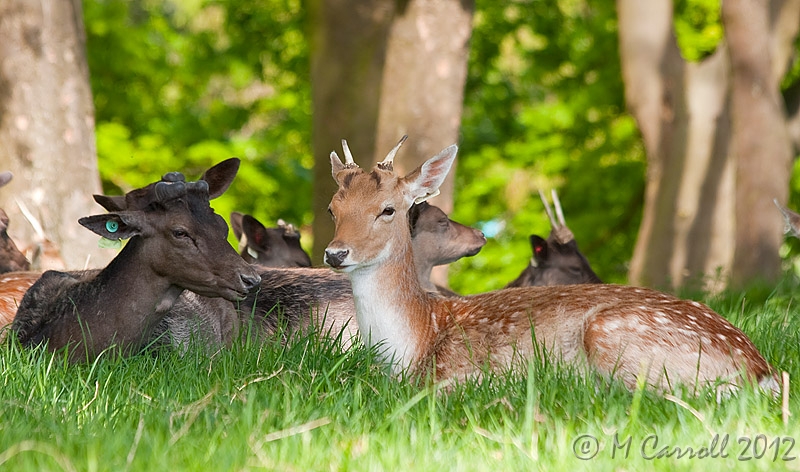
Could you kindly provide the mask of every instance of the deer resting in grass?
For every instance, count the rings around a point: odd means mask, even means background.
[[[445,298],[426,293],[417,280],[407,225],[407,212],[411,205],[435,194],[456,158],[457,146],[451,146],[402,177],[393,172],[393,159],[404,139],[369,172],[358,168],[346,146],[344,164],[335,152],[331,153],[332,174],[339,187],[328,207],[335,223],[335,235],[324,253],[327,265],[350,276],[359,330],[367,345],[383,344],[383,356],[396,373],[407,369],[417,376],[454,380],[480,375],[484,369],[502,370],[516,367],[543,350],[556,360],[585,366],[609,377],[619,378],[633,390],[640,375],[646,384],[668,392],[679,384],[694,388],[712,384],[725,391],[753,381],[770,390],[779,389],[773,370],[744,333],[704,305],[648,289],[613,285],[582,285],[514,288],[465,297]]]
[[[20,251],[7,233],[9,222],[9,218],[4,210],[0,208],[0,273],[16,271],[26,271],[30,268],[30,264],[24,254]],[[0,188],[6,185],[13,179],[13,174],[8,171],[0,173]]]
[[[533,255],[528,266],[515,280],[508,284],[506,288],[516,287],[581,284],[602,283],[601,279],[595,274],[586,258],[579,250],[573,234],[566,225],[561,205],[555,190],[552,191],[552,198],[558,220],[556,219],[544,193],[540,189],[540,196],[551,225],[551,232],[546,240],[537,235],[531,235],[530,239]]]
[[[239,252],[247,262],[265,267],[311,267],[311,260],[300,244],[300,233],[291,225],[279,220],[277,227],[267,228],[253,216],[233,211],[230,216],[231,226],[239,243]]]
[[[128,204],[132,209],[81,218],[80,224],[107,239],[130,239],[120,253],[103,270],[74,272],[47,271],[25,294],[11,326],[23,346],[46,343],[49,350],[70,347],[69,358],[73,361],[93,359],[110,346],[116,346],[123,355],[139,351],[150,338],[155,327],[167,314],[185,289],[207,297],[220,297],[231,301],[243,299],[260,281],[257,272],[239,256],[226,240],[228,228],[224,221],[209,205],[209,199],[218,196],[228,187],[238,168],[238,159],[222,182],[185,182],[181,173],[168,174],[163,181],[127,195],[136,204]]]
[[[155,329],[153,335],[156,345],[171,343],[183,349],[191,338],[199,338],[202,342],[214,345],[229,344],[237,335],[242,324],[260,336],[274,334],[282,324],[290,331],[303,331],[313,326],[324,334],[336,336],[341,332],[346,345],[357,332],[354,320],[355,311],[348,277],[325,268],[275,268],[257,267],[261,277],[260,290],[250,292],[245,299],[236,305],[219,298],[209,298],[185,291]],[[418,272],[421,282],[429,284],[431,290],[437,290],[430,282],[430,270],[435,265],[452,262],[460,257],[475,255],[485,243],[482,233],[448,219],[440,209],[426,203],[410,210],[410,230],[415,258],[421,268]],[[151,192],[155,183],[143,189],[134,190],[123,196],[111,196],[95,195],[95,200],[110,212],[138,209],[148,200],[141,198]],[[210,168],[201,178],[210,182],[222,181],[218,174],[227,174],[225,168],[229,160]],[[235,232],[237,218],[233,216],[232,220]],[[288,260],[283,255],[276,260]],[[248,244],[256,239],[248,237]]]

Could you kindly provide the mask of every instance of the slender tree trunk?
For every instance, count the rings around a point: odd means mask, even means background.
[[[0,191],[0,204],[11,218],[10,233],[20,247],[27,246],[37,239],[31,226],[20,213],[18,200],[41,222],[46,236],[61,248],[61,256],[68,268],[83,268],[89,257],[91,266],[103,266],[115,254],[97,247],[97,239],[77,223],[78,218],[102,211],[93,201],[91,195],[101,190],[97,165],[94,132],[94,114],[89,79],[81,5],[79,0],[30,1],[26,0],[3,0],[0,4],[0,95],[0,168],[14,172],[15,177],[11,184]]]
[[[469,53],[468,45],[472,30],[473,0],[411,0],[399,2],[389,36],[386,63],[383,75],[377,135],[376,159],[380,160],[397,142],[406,133],[409,137],[394,167],[402,174],[410,171],[449,145],[458,142]],[[453,208],[453,194],[454,168],[440,189],[441,194],[430,201],[449,214]],[[447,287],[447,267],[435,268],[432,277],[435,283]]]
[[[317,264],[321,263],[324,250],[333,237],[334,226],[327,212],[328,203],[337,189],[331,176],[330,153],[335,150],[341,155],[341,140],[346,138],[355,158],[363,165],[372,161],[374,155],[381,81],[385,60],[387,38],[395,6],[394,0],[308,0],[311,44],[311,74],[313,109],[314,190],[312,203],[314,215],[312,260]]]

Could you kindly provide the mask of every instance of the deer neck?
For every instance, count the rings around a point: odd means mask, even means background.
[[[171,284],[166,278],[154,272],[147,263],[141,238],[135,237],[130,240],[114,260],[99,273],[95,281],[105,289],[100,290],[98,304],[106,320],[113,318],[113,324],[117,331],[116,337],[118,341],[122,340],[133,341],[145,335],[153,328],[175,303],[184,289]],[[116,307],[111,310],[105,307]]]
[[[422,256],[417,256],[418,251],[413,251],[414,257],[413,257],[416,270],[416,276],[422,288],[429,292],[436,292],[437,290],[435,285],[431,280],[431,275],[433,266],[425,260],[424,261]]]
[[[433,300],[420,285],[409,240],[404,242],[405,250],[396,251],[390,248],[386,251],[392,254],[379,264],[358,268],[350,273],[359,331],[367,345],[371,346],[382,343],[382,357],[391,364],[393,371],[398,372],[413,364],[425,353],[432,334],[431,319]]]

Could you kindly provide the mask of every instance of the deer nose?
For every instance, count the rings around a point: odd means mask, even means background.
[[[349,250],[337,250],[325,249],[325,263],[334,268],[339,268],[349,254]]]
[[[260,284],[261,278],[257,273],[252,274],[241,274],[240,277],[243,284],[247,291],[249,291],[254,288]]]

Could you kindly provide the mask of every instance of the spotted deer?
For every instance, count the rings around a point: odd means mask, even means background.
[[[70,347],[69,357],[71,361],[91,360],[113,345],[123,355],[133,353],[145,345],[157,325],[167,314],[185,289],[207,297],[220,297],[231,301],[243,299],[261,281],[257,273],[227,242],[228,227],[209,205],[210,198],[220,195],[228,186],[239,167],[236,159],[220,182],[208,181],[186,182],[180,173],[170,173],[160,182],[125,196],[136,204],[126,204],[129,209],[81,218],[79,223],[104,238],[117,240],[130,239],[120,253],[102,270],[68,272],[46,271],[23,297],[11,327],[21,345],[28,346],[45,343],[50,351]]]
[[[586,258],[579,250],[573,234],[566,224],[562,208],[555,189],[551,192],[555,211],[556,219],[544,193],[540,190],[540,197],[551,225],[551,232],[546,240],[535,234],[530,236],[530,242],[533,254],[528,266],[516,279],[508,284],[505,288],[531,286],[560,285],[602,283],[601,279],[595,274]]]
[[[348,278],[327,268],[303,268],[257,267],[261,280],[259,289],[251,292],[236,306],[219,298],[209,298],[185,291],[154,330],[152,342],[158,346],[170,344],[184,351],[192,337],[213,346],[230,344],[243,326],[260,337],[274,335],[282,325],[285,333],[304,331],[312,327],[326,335],[341,336],[346,347],[357,334],[354,318],[355,310]],[[418,275],[422,284],[429,284],[431,290],[438,290],[430,282],[430,269],[435,265],[453,262],[461,257],[474,255],[486,243],[482,233],[451,220],[437,207],[424,203],[419,208],[415,205],[409,212],[412,246],[418,266]],[[142,189],[136,189],[123,196],[94,195],[95,200],[109,212],[139,209],[148,201],[138,196],[153,190],[154,183]],[[201,178],[212,182],[220,180],[217,174],[227,174],[226,161],[209,169]],[[231,220],[235,233],[237,224],[235,215]],[[34,283],[36,278],[34,273],[28,283]],[[255,238],[245,236],[249,244]],[[282,256],[276,260],[287,260]]]
[[[347,274],[351,281],[359,330],[368,345],[382,344],[382,357],[397,372],[407,370],[416,376],[451,381],[481,375],[483,369],[502,370],[516,367],[542,350],[560,361],[582,365],[606,376],[621,379],[627,387],[634,389],[640,376],[646,384],[667,392],[680,384],[692,388],[713,385],[726,391],[754,381],[770,391],[779,389],[773,370],[745,334],[706,306],[649,289],[614,285],[582,285],[512,288],[472,296],[448,298],[431,295],[420,286],[416,277],[406,214],[411,205],[435,194],[455,160],[457,147],[453,144],[403,177],[393,173],[393,160],[405,137],[369,172],[358,167],[344,142],[345,162],[331,152],[332,175],[339,186],[328,207],[336,225],[334,237],[325,250],[325,262],[336,270]]]

